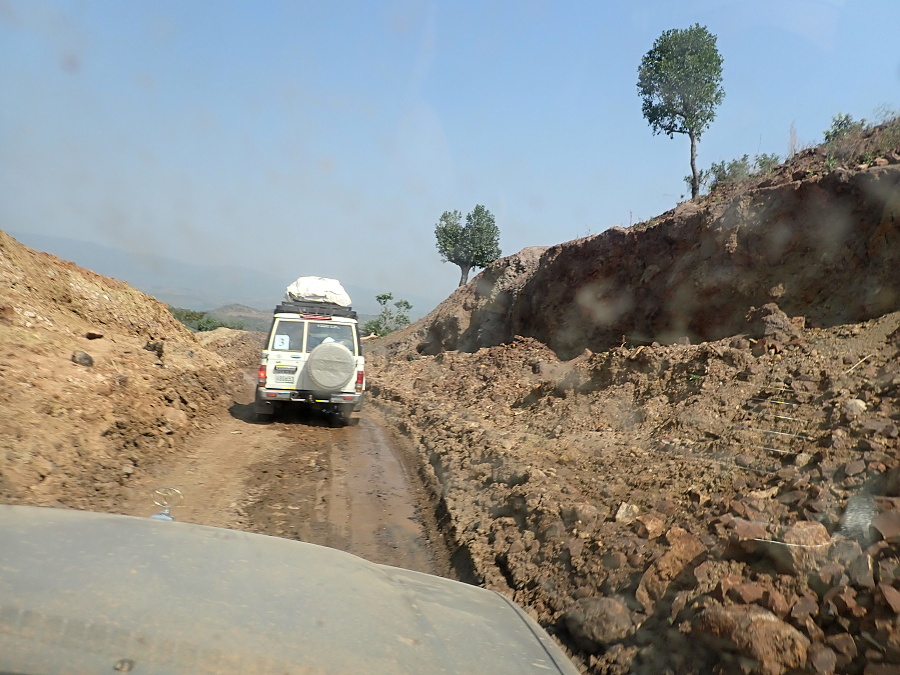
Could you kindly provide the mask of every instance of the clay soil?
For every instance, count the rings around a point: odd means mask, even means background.
[[[823,330],[791,328],[790,346],[753,354],[759,342],[742,337],[697,345],[626,345],[562,362],[544,345],[528,337],[473,353],[371,356],[371,381],[381,408],[416,442],[423,464],[422,474],[440,505],[458,569],[486,586],[516,599],[564,643],[588,673],[810,672],[813,655],[841,672],[864,672],[858,635],[865,631],[881,648],[869,655],[893,665],[898,657],[895,594],[900,567],[896,523],[900,493],[898,425],[900,415],[900,313],[864,323]],[[769,633],[753,630],[755,609],[779,628]],[[794,646],[803,657],[781,651],[781,641]],[[720,617],[712,611],[728,608],[737,613]],[[832,604],[840,591],[850,602]]]

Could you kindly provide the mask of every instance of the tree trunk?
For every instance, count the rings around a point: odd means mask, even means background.
[[[460,287],[466,284],[468,279],[468,275],[471,269],[472,265],[464,265],[460,264],[461,274],[459,286]]]
[[[691,145],[690,156],[690,160],[692,175],[691,189],[692,195],[691,197],[692,201],[697,199],[699,194],[699,176],[696,165],[696,136],[693,130],[689,130],[688,133]]]

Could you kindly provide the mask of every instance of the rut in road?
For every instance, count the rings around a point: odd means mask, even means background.
[[[452,577],[447,553],[432,521],[432,510],[412,471],[407,471],[376,410],[369,408],[356,425],[332,429],[323,417],[290,412],[271,424],[256,424],[250,403],[234,403],[230,416],[209,420],[210,428],[192,438],[183,455],[173,464],[162,466],[142,477],[133,487],[132,497],[121,509],[125,514],[145,516],[157,511],[149,499],[154,488],[164,485],[177,488],[185,494],[185,504],[172,512],[176,520],[241,530],[298,540],[340,549],[378,563]]]
[[[375,562],[447,576],[449,569],[427,527],[427,509],[422,503],[422,490],[414,490],[409,477],[384,431],[370,416],[371,412],[361,418],[358,426],[334,429],[324,426],[314,417],[298,417],[274,424],[288,443],[277,461],[266,461],[255,467],[252,483],[256,500],[244,509],[255,531],[328,546],[349,552]]]

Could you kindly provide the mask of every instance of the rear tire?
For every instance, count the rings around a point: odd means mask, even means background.
[[[352,416],[353,410],[353,403],[348,405],[343,405],[340,407],[336,417],[338,417],[342,426],[348,426],[352,425],[354,420]]]
[[[262,401],[257,398],[255,405],[255,418],[258,423],[267,423],[273,421],[277,410],[277,402]]]

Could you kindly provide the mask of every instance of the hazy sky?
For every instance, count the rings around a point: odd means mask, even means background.
[[[535,245],[550,245],[652,217],[673,207],[687,190],[682,178],[689,172],[689,141],[653,135],[642,115],[636,88],[638,64],[663,30],[700,23],[716,35],[724,63],[725,99],[699,146],[699,166],[748,154],[787,154],[792,123],[802,144],[818,142],[838,111],[872,119],[881,107],[900,108],[900,2],[893,0],[426,1],[400,0],[380,2],[172,0],[0,0],[0,228],[80,239],[186,260],[263,269],[289,282],[303,274],[327,276],[401,296],[413,294],[438,302],[454,290],[460,270],[437,257],[433,229],[442,211],[484,205],[496,216],[504,255]]]

